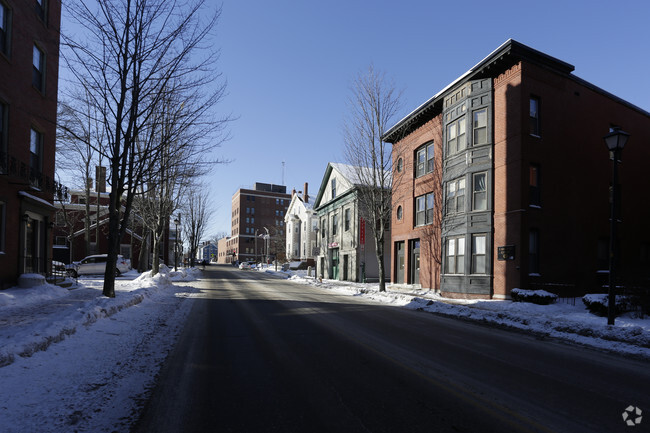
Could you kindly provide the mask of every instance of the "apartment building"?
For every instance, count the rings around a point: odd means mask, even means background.
[[[55,152],[61,0],[0,0],[0,90],[0,289],[16,285],[19,275],[35,273],[45,274],[49,272],[51,264],[53,213],[53,198],[59,187],[54,178]]]
[[[510,39],[468,71],[406,116],[385,134],[384,139],[393,144],[394,174],[392,232],[392,282],[399,284],[416,285],[441,292],[444,296],[507,299],[514,288],[543,289],[565,296],[601,291],[607,277],[610,221],[611,161],[603,139],[613,128],[620,128],[631,134],[622,159],[618,189],[622,195],[617,258],[623,285],[641,285],[650,283],[650,208],[644,200],[647,187],[644,171],[650,156],[650,113],[619,98],[573,74],[574,66]]]
[[[232,202],[231,227],[231,236],[226,242],[226,264],[235,261],[268,261],[277,259],[284,260],[285,256],[285,215],[291,200],[291,195],[286,193],[286,186],[256,182],[252,189],[240,189],[233,195]]]

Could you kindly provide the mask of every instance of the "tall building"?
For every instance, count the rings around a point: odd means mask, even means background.
[[[240,189],[233,195],[232,202],[231,236],[227,241],[226,262],[230,263],[234,261],[258,261],[280,259],[285,259],[285,226],[284,221],[286,212],[291,200],[291,195],[286,193],[286,186],[261,183],[257,182],[252,189]]]
[[[405,117],[385,134],[384,139],[393,144],[394,177],[392,231],[392,282],[400,284],[416,284],[454,297],[508,298],[512,289],[543,289],[566,296],[601,291],[608,274],[612,164],[603,137],[618,126],[631,135],[623,154],[619,186],[614,187],[623,194],[618,238],[616,242],[618,266],[627,286],[650,285],[650,208],[645,199],[648,184],[645,174],[650,156],[650,113],[623,100],[574,75],[574,66],[510,39],[467,72]]]
[[[19,275],[27,273],[47,273],[51,265],[53,210],[53,198],[58,186],[54,180],[55,152],[61,0],[0,0],[0,94],[0,289],[16,285]]]

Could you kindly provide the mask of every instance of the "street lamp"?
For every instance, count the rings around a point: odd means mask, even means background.
[[[178,227],[180,224],[181,218],[181,214],[179,213],[177,217],[174,221],[175,227],[176,225],[175,240],[175,247],[174,256],[175,262],[174,267],[174,271],[177,271],[177,265],[178,261],[177,257],[178,249]]]
[[[616,244],[618,212],[617,213],[618,177],[618,163],[623,149],[630,135],[626,132],[615,126],[604,138],[606,144],[609,150],[613,162],[610,211],[610,230],[609,253],[609,280],[608,303],[608,325],[614,325],[615,321],[615,266]]]

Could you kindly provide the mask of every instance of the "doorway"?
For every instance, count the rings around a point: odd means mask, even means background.
[[[396,283],[401,284],[405,283],[404,282],[405,259],[404,250],[404,242],[400,241],[395,243],[395,268],[396,276],[395,274]]]
[[[410,241],[410,283],[418,285],[420,284],[420,239]]]
[[[336,248],[331,250],[331,270],[330,274],[331,274],[330,278],[336,280],[339,278],[339,250],[340,249]]]

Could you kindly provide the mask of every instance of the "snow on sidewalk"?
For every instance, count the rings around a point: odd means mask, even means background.
[[[29,289],[12,289],[0,292],[0,352],[3,362],[0,372],[0,430],[7,433],[31,431],[48,432],[76,431],[103,432],[127,431],[137,415],[147,391],[153,384],[161,364],[174,345],[192,305],[196,283],[172,283],[172,281],[196,280],[196,273],[173,273],[163,268],[163,273],[152,278],[146,274],[128,273],[127,278],[116,280],[116,298],[107,298],[101,295],[101,280],[80,279],[79,289],[67,290],[48,285]]]
[[[590,314],[580,299],[575,299],[575,305],[558,302],[548,305],[538,305],[530,303],[494,300],[469,300],[447,299],[431,291],[406,288],[388,284],[386,292],[379,292],[377,284],[366,284],[329,280],[320,281],[306,276],[304,272],[285,272],[290,281],[302,284],[312,285],[331,290],[337,293],[363,297],[380,302],[441,315],[518,329],[539,336],[556,338],[618,353],[650,359],[650,317],[635,317],[636,313],[626,313],[616,318],[616,324],[612,326],[607,325],[607,318]]]

